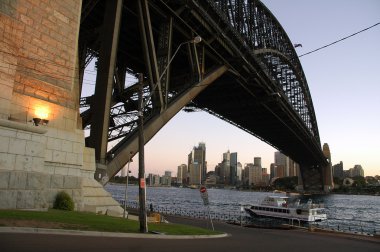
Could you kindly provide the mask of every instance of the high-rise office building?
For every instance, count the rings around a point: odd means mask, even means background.
[[[155,176],[151,173],[150,172],[148,176],[149,180],[149,186],[153,186],[153,176]]]
[[[188,161],[189,173],[191,164],[195,164],[199,167],[200,171],[200,179],[202,184],[205,181],[207,172],[206,152],[206,147],[205,143],[200,142],[197,147],[195,146],[194,146],[192,151],[188,156]]]
[[[258,167],[260,167],[260,170],[262,168],[261,163],[261,157],[254,157],[254,165]]]
[[[359,176],[364,177],[364,171],[361,165],[355,165],[352,172],[352,177],[354,177]]]
[[[200,185],[201,183],[201,165],[195,162],[189,165],[189,184],[192,185]]]
[[[262,181],[262,168],[254,164],[250,163],[247,163],[244,169],[244,183],[249,186],[254,185],[261,185]]]
[[[281,175],[284,174],[283,177],[296,176],[300,175],[299,174],[299,165],[294,161],[290,158],[282,153],[277,151],[275,154],[274,158],[275,160],[275,165],[281,165],[282,167],[281,166],[282,172],[281,170]],[[276,177],[280,177],[278,176],[272,176],[272,174],[271,174],[271,178]],[[271,172],[272,173],[272,169]]]
[[[230,185],[235,185],[237,184],[238,176],[238,169],[237,154],[236,152],[232,153],[229,150],[225,153],[223,153],[223,158],[222,162],[218,164],[215,170],[216,174],[219,178],[219,182],[223,184]],[[240,174],[241,172],[241,163],[240,165]]]
[[[238,183],[240,184],[242,180],[242,165],[239,161],[237,164],[237,183]]]
[[[274,157],[276,166],[277,165],[281,165],[283,167],[284,171],[284,175],[282,175],[282,171],[281,174],[282,176],[280,177],[285,177],[289,176],[289,157],[288,157],[282,153],[278,151],[276,152]],[[279,177],[281,176],[276,176]]]
[[[274,179],[273,178],[277,177],[277,165],[275,163],[271,163],[270,166],[270,180]]]
[[[225,153],[223,153],[223,159],[221,163],[221,175],[222,175],[220,179],[221,179],[222,183],[226,184],[226,185],[230,184],[231,178],[231,154],[229,150]]]
[[[340,163],[336,164],[332,167],[333,173],[333,177],[336,177],[342,179],[344,178],[343,167],[343,163],[341,160]]]
[[[284,165],[276,165],[276,177],[280,178],[285,177],[286,177],[286,169]]]
[[[177,183],[180,184],[186,184],[187,182],[188,173],[188,169],[186,164],[180,164],[182,165],[178,166],[177,171]]]
[[[149,185],[152,186],[156,186],[160,185],[160,176],[155,174],[149,173],[148,177],[149,179]]]
[[[164,177],[163,175],[161,178],[161,184],[167,186],[171,186],[171,179],[172,179],[171,175],[171,171],[165,171]]]
[[[238,163],[237,154],[238,153],[234,152],[230,154],[230,184],[232,185],[236,185],[237,183],[237,169]]]

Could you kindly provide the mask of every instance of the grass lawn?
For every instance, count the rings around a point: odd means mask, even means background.
[[[83,230],[130,233],[139,233],[139,222],[131,220],[85,212],[66,211],[51,209],[45,212],[33,211],[7,210],[0,210],[0,226],[12,226],[35,227],[47,228],[66,229]],[[220,234],[220,232],[195,227],[176,224],[169,224],[163,223],[155,224],[149,223],[148,226],[149,231],[156,231],[162,233],[173,235],[205,235]]]

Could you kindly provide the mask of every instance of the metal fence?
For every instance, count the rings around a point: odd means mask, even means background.
[[[208,212],[199,210],[191,210],[187,208],[176,207],[164,206],[153,206],[152,204],[153,212],[157,212],[165,215],[186,217],[200,219],[208,219],[209,217]],[[250,224],[251,222],[250,220],[251,218],[243,213],[239,215],[235,212],[226,212],[222,213],[220,212],[210,211],[210,216],[213,220],[217,220],[232,223]],[[138,202],[132,201],[127,201],[127,208],[136,209],[140,208]],[[117,200],[123,207],[124,205],[124,200]],[[150,211],[150,204],[147,204],[148,211]]]
[[[291,226],[301,226],[302,224],[296,219],[288,221],[264,218],[252,218],[244,212],[234,211],[228,211],[220,212],[210,211],[210,217],[214,220],[216,220],[239,225],[250,226],[265,228],[276,228],[282,226],[283,224],[287,224]],[[317,228],[322,229],[327,231],[347,233],[366,235],[371,236],[380,234],[380,230],[375,227],[373,223],[359,222],[356,224],[351,223],[349,224],[344,223],[344,220],[334,219],[330,219],[320,223],[307,224],[302,226],[307,227],[311,226]],[[147,206],[148,211],[152,210],[161,214],[171,216],[177,216],[201,219],[209,219],[208,211],[194,210],[186,208],[167,206],[154,206],[148,203]],[[127,208],[138,210],[139,204],[135,201],[127,201]],[[124,200],[121,199],[117,201],[124,207]]]

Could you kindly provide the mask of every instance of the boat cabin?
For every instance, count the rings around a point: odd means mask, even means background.
[[[269,196],[265,198],[261,204],[262,205],[278,207],[287,207],[288,203],[288,201],[289,197],[277,196]]]

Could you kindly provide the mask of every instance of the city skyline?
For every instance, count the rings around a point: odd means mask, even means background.
[[[272,172],[273,165],[275,166],[282,165],[284,170],[283,174],[279,177],[285,177],[298,176],[298,172],[297,170],[298,164],[288,157],[282,153],[278,151],[273,153],[274,157],[273,160],[268,167],[262,166],[261,157],[257,156],[253,157],[253,161],[241,163],[237,157],[239,156],[237,152],[232,152],[231,150],[227,150],[221,154],[221,160],[216,166],[212,167],[207,167],[207,172],[216,172],[217,166],[221,167],[226,160],[230,163],[230,159],[227,160],[226,157],[226,154],[230,154],[231,160],[233,155],[237,160],[234,162],[241,165],[243,169],[244,167],[251,165],[255,165],[259,166],[267,171],[271,175],[271,179],[276,174]],[[380,175],[380,174],[370,175],[366,174],[365,171],[360,164],[356,164],[351,167],[344,166],[344,161],[340,161],[335,164],[332,164],[333,168],[337,166],[341,168],[342,172],[348,172],[356,169],[359,167],[361,168],[364,174],[360,175],[364,177]],[[146,174],[146,177],[151,174],[155,175],[159,175],[165,173],[165,175],[169,172],[173,174],[178,174],[180,167],[183,174],[183,165],[187,171],[190,169],[186,163],[184,162],[180,164],[174,169],[172,170],[169,169],[162,171],[154,173],[150,172]],[[207,149],[207,145],[203,142],[199,142],[198,147],[194,146],[191,152],[192,152],[202,144]],[[119,172],[122,177],[126,175],[125,168]],[[333,177],[341,177],[335,175],[333,169],[332,173]],[[204,161],[207,163],[207,160]],[[259,162],[259,165],[256,163]]]
[[[377,115],[380,107],[380,101],[377,97],[380,92],[380,77],[377,73],[379,68],[380,51],[377,47],[380,43],[380,25],[374,28],[312,54],[300,58],[309,86],[317,119],[321,141],[321,148],[324,143],[328,143],[331,151],[331,157],[333,165],[342,161],[347,168],[360,163],[368,175],[380,174],[380,161],[376,157],[380,148],[380,137],[378,133],[380,119]],[[177,166],[184,162],[187,153],[199,142],[206,142],[208,146],[208,169],[214,169],[215,165],[220,161],[221,153],[229,149],[239,153],[239,162],[244,163],[253,162],[253,157],[258,156],[262,157],[263,167],[269,167],[276,149],[243,131],[204,112],[188,113],[181,111],[145,146],[145,159],[146,173],[168,170],[175,171]],[[324,0],[313,2],[298,0],[281,1],[277,0],[264,0],[263,2],[276,17],[287,33],[293,44],[303,44],[295,49],[299,55],[303,54],[352,34],[379,22],[380,18],[379,12],[380,2],[375,0],[355,1],[348,2],[343,0],[330,1]],[[138,160],[137,155],[131,165],[132,174],[137,174]]]

